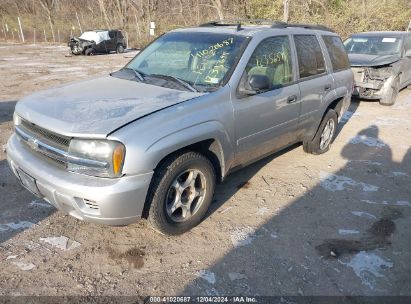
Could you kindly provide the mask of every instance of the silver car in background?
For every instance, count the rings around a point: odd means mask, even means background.
[[[15,132],[7,143],[7,158],[13,171],[25,187],[60,210],[82,220],[111,225],[123,225],[133,223],[143,216],[148,218],[155,229],[167,234],[180,234],[197,225],[204,217],[212,200],[216,182],[221,182],[231,172],[295,143],[302,142],[305,152],[320,154],[328,151],[336,133],[337,123],[349,105],[353,87],[353,75],[341,39],[332,31],[324,27],[281,23],[245,26],[240,24],[209,23],[198,27],[174,30],[160,37],[144,49],[122,69],[105,77],[72,83],[35,93],[17,102],[14,116]]]
[[[400,90],[405,87],[411,84],[411,32],[365,32],[354,34],[344,42],[354,74],[356,84],[353,96],[366,99],[375,99],[379,100],[380,104],[389,106],[394,104]]]

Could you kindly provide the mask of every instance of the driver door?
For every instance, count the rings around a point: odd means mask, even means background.
[[[271,88],[250,96],[238,95],[233,101],[235,120],[235,128],[237,143],[236,165],[245,164],[286,146],[295,141],[297,137],[297,128],[300,109],[300,94],[299,87],[294,80],[292,51],[289,36],[278,36],[265,39],[257,46],[246,67],[239,86],[247,86],[251,76],[256,75],[267,76]]]

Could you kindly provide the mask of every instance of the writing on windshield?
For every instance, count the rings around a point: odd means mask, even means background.
[[[225,77],[231,73],[243,48],[243,44],[247,41],[247,38],[241,36],[216,33],[180,32],[171,32],[161,37],[155,41],[145,49],[129,63],[127,67],[135,69],[147,76],[154,74],[159,75],[172,76],[183,80],[199,90],[206,90],[211,87],[215,88],[224,84]],[[158,81],[158,85],[164,85],[163,82]]]

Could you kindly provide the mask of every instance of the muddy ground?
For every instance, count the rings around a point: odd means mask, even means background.
[[[341,125],[339,134],[330,151],[322,156],[306,155],[298,144],[286,151],[267,158],[232,175],[218,187],[212,209],[203,223],[190,232],[178,237],[167,237],[153,231],[145,220],[126,227],[109,227],[81,222],[60,212],[22,188],[7,166],[4,150],[0,150],[0,295],[280,295],[411,295],[411,135],[411,90],[402,90],[395,107],[383,107],[375,102],[353,102]],[[12,113],[16,100],[31,92],[70,81],[102,75],[121,67],[134,53],[105,55],[90,57],[64,57],[68,52],[66,47],[0,44],[0,145],[4,145],[12,132]]]

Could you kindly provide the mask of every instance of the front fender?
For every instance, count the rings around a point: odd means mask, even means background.
[[[164,157],[178,150],[203,141],[215,142],[209,150],[218,156],[223,176],[231,164],[234,157],[233,138],[234,138],[233,115],[232,107],[229,97],[229,90],[224,88],[216,92],[197,97],[153,113],[126,125],[108,136],[109,139],[118,140],[126,145],[126,156],[123,170],[124,174],[141,174],[153,171]]]
[[[165,158],[168,155],[176,151],[200,142],[208,140],[213,140],[215,144],[214,152],[217,156],[220,162],[222,174],[224,176],[227,168],[229,168],[234,158],[233,153],[234,149],[225,130],[223,125],[217,121],[207,121],[169,134],[161,138],[148,147],[145,152],[147,162],[149,163],[151,168],[155,168],[161,160]]]

